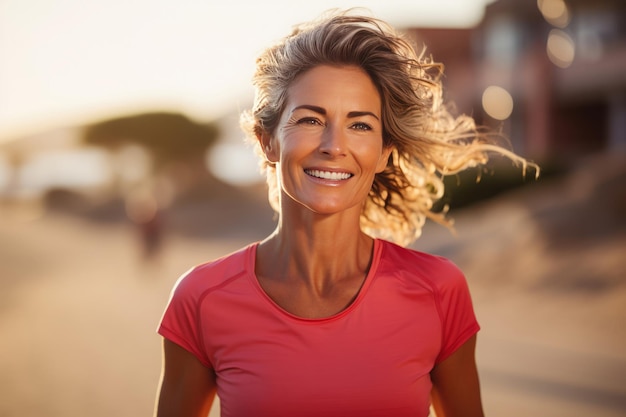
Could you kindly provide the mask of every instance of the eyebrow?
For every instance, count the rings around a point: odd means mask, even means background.
[[[322,115],[326,115],[327,111],[323,108],[318,106],[304,104],[296,107],[292,111],[292,113],[300,109],[307,109]],[[353,111],[348,113],[348,118],[353,118],[365,116],[371,116],[378,120],[380,118],[375,114],[371,112],[367,111]]]

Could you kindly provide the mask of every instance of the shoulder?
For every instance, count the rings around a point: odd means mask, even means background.
[[[465,285],[465,276],[458,266],[450,260],[442,256],[422,252],[414,249],[403,247],[394,243],[382,240],[382,245],[381,262],[380,267],[383,271],[402,276],[404,280],[410,281],[414,283],[419,283],[430,288],[435,291],[440,291],[445,290],[452,286]]]
[[[234,252],[228,254],[221,257],[195,266],[186,272],[177,280],[172,291],[172,295],[188,297],[194,298],[198,298],[211,291],[226,285],[233,280],[245,274],[251,264],[251,257],[254,253],[255,244],[251,244]]]

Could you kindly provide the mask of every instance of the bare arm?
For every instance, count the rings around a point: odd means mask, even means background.
[[[192,354],[178,345],[164,338],[163,345],[163,365],[155,412],[155,417],[207,417],[216,394],[215,376],[212,370],[207,368]]]
[[[431,377],[433,384],[431,395],[433,406],[437,417],[484,417],[481,399],[478,374],[475,359],[476,336],[474,335],[449,357],[437,365],[431,372]]]

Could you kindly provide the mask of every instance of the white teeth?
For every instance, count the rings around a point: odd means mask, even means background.
[[[316,170],[306,170],[305,172],[309,175],[319,178],[323,179],[332,180],[344,180],[350,178],[351,174],[343,172],[335,172]]]

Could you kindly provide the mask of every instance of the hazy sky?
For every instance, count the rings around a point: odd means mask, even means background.
[[[292,0],[224,0],[219,2],[209,0],[0,0],[0,141],[17,135],[35,133],[58,125],[73,124],[132,111],[167,109],[181,111],[200,120],[215,117],[225,111],[232,111],[241,101],[243,106],[251,95],[249,84],[255,55],[266,44],[289,32],[292,24],[315,17],[329,8],[367,7],[376,15],[398,26],[436,26],[453,27],[474,25],[480,20],[487,0],[327,0],[304,1]]]

